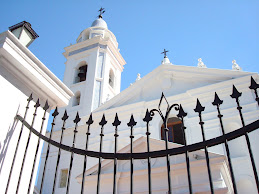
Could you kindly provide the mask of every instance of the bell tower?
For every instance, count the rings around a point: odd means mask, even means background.
[[[99,17],[94,21],[90,27],[82,31],[76,41],[76,44],[66,47],[63,55],[67,58],[64,79],[64,83],[72,90],[75,95],[70,101],[67,110],[70,112],[79,111],[81,115],[87,115],[111,98],[120,93],[121,77],[121,73],[125,64],[125,61],[121,55],[118,48],[118,43],[113,33],[108,28],[107,23],[101,18],[104,11],[101,7]]]

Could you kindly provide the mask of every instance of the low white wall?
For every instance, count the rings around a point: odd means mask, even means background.
[[[1,109],[0,114],[1,121],[0,142],[0,170],[1,174],[0,179],[1,185],[0,189],[0,193],[5,193],[6,186],[9,175],[10,170],[14,155],[15,150],[22,125],[20,121],[14,119],[17,113],[24,116],[28,96],[23,93],[9,82],[2,76],[0,76],[0,83],[2,91],[6,91],[0,95],[0,105]],[[39,138],[32,134],[30,140],[22,175],[19,189],[19,193],[27,193],[33,163],[37,144]],[[25,126],[23,130],[19,145],[9,186],[8,193],[15,193],[19,175],[20,170],[29,134],[29,130]],[[37,111],[37,116],[35,120],[34,125],[35,129],[40,130],[43,115],[45,111],[40,106]],[[35,107],[34,109],[35,102],[31,101],[27,115],[26,121],[31,124]],[[40,153],[42,146],[42,141],[39,147],[39,154],[38,152],[34,173],[34,177],[32,181],[31,188],[33,188],[36,176]],[[49,114],[47,111],[46,117],[46,121],[43,127],[42,133],[45,134]]]

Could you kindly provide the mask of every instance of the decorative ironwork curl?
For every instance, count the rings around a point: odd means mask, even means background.
[[[180,108],[179,104],[173,104],[170,106],[164,94],[162,93],[158,107],[158,109],[152,109],[150,112],[150,116],[153,117],[154,117],[156,111],[159,114],[163,121],[163,123],[165,127],[166,129],[167,127],[167,121],[169,117],[170,113],[173,108],[177,111],[181,110],[180,109]],[[167,105],[167,109],[165,115],[163,115],[161,108],[160,109],[163,99],[166,101]]]

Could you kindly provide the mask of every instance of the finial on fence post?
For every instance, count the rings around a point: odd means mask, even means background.
[[[67,111],[65,109],[64,114],[62,118],[63,121],[67,120],[69,117],[67,114]]]
[[[93,124],[94,120],[93,122],[92,115],[92,113],[91,113],[87,122],[85,123],[88,125],[89,125]]]
[[[202,106],[198,98],[197,99],[196,109],[195,107],[194,111],[199,113],[199,114],[205,110],[205,107]]]
[[[259,106],[259,99],[257,91],[257,88],[259,88],[259,84],[256,83],[252,76],[251,77],[251,85],[248,87],[251,89],[253,89],[256,96],[255,100],[256,100],[258,104]]]
[[[184,111],[181,104],[180,103],[179,112],[177,116],[183,119],[186,115],[187,117],[187,113],[185,112]]]
[[[32,94],[32,92],[27,100],[28,101],[34,100],[33,99]]]
[[[80,123],[81,118],[79,117],[79,113],[77,112],[75,119],[72,121],[76,124],[78,124],[79,121]]]
[[[213,105],[217,105],[217,106],[222,104],[223,102],[223,100],[220,100],[220,99],[215,91],[215,95],[214,100],[212,103]]]
[[[49,109],[48,101],[47,99],[43,108],[44,111],[45,109],[45,112],[48,108]]]
[[[236,99],[237,101],[238,99],[242,94],[242,92],[239,92],[236,88],[234,84],[233,86],[233,91],[231,95],[230,94],[231,97]]]

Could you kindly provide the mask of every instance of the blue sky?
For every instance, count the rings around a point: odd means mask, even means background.
[[[40,36],[29,48],[50,70],[62,80],[66,61],[62,54],[67,45],[74,44],[80,32],[91,25],[98,15],[98,10],[102,5],[106,10],[103,18],[107,23],[109,29],[114,33],[117,38],[121,52],[127,63],[122,76],[122,90],[128,87],[136,78],[138,73],[144,76],[160,65],[161,61],[163,57],[160,53],[165,49],[169,50],[168,56],[171,62],[176,65],[197,66],[197,59],[201,57],[208,68],[231,69],[234,58],[244,71],[258,72],[259,46],[259,1],[247,0],[248,1],[232,0],[196,0],[150,1],[145,0],[119,1],[88,1],[90,0],[64,1],[57,0],[33,1],[26,0],[20,1],[1,1],[0,24],[0,32],[6,31],[8,27],[25,20],[31,23],[33,28]]]

